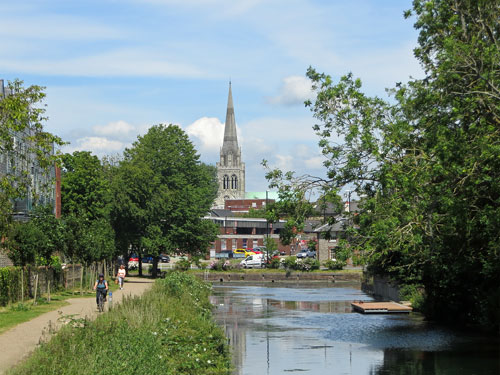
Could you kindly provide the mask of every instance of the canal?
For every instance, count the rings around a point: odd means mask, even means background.
[[[224,329],[232,347],[234,375],[277,374],[438,374],[487,374],[500,375],[500,346],[498,340],[490,337],[458,332],[427,322],[418,314],[403,314],[363,315],[351,312],[350,303],[355,300],[373,300],[359,289],[359,284],[340,283],[291,285],[287,284],[214,284],[212,303],[216,306],[215,318]]]

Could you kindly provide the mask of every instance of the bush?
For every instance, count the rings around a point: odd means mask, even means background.
[[[425,301],[424,289],[422,285],[411,284],[407,285],[400,286],[400,293],[399,291],[401,301],[410,301],[412,306],[415,310],[422,311],[423,306]]]
[[[191,262],[187,259],[185,258],[181,258],[181,259],[177,261],[175,265],[175,269],[181,271],[185,271],[189,270],[191,266]]]
[[[307,258],[299,262],[298,260],[296,263],[295,269],[298,270],[307,272],[309,271],[318,270],[320,267],[320,262],[315,259]]]
[[[295,256],[289,256],[285,258],[283,262],[283,266],[288,270],[294,270],[296,269],[297,259]]]
[[[280,259],[278,258],[272,258],[268,264],[269,268],[274,269],[278,269],[280,267],[281,263]]]
[[[347,263],[345,261],[330,259],[328,259],[328,260],[324,262],[324,266],[330,270],[342,270],[344,266],[345,267]]]
[[[220,259],[210,263],[209,268],[209,269],[217,271],[225,271],[230,270],[234,268],[229,260]]]
[[[59,374],[63,375],[96,374],[114,374],[124,372],[132,374],[180,374],[218,375],[230,373],[230,357],[224,332],[211,318],[211,305],[208,298],[211,290],[210,286],[192,275],[180,272],[171,272],[163,279],[157,280],[152,288],[141,297],[128,297],[109,314],[102,314],[94,321],[86,321],[82,324],[65,326],[47,343],[39,347],[29,359],[13,370],[12,374]],[[71,355],[67,354],[71,347]]]
[[[320,263],[317,259],[307,258],[303,260],[299,260],[294,256],[290,256],[286,258],[283,263],[286,270],[295,270],[308,272],[309,271],[318,270],[320,267]]]

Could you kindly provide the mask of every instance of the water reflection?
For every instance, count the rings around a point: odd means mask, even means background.
[[[236,374],[285,374],[294,373],[327,374],[500,374],[499,343],[488,339],[461,335],[446,329],[428,324],[419,315],[362,315],[351,312],[350,302],[356,300],[372,300],[354,284],[302,285],[260,285],[223,284],[215,285],[212,302],[216,307],[216,319],[224,327],[233,349],[233,360]]]

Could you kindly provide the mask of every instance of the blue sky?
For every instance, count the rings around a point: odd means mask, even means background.
[[[120,153],[152,125],[162,123],[177,123],[190,135],[204,162],[215,164],[222,141],[229,78],[232,82],[236,120],[247,173],[246,191],[263,191],[267,187],[260,161],[265,158],[274,166],[302,174],[322,175],[321,157],[312,127],[316,121],[302,103],[312,94],[304,73],[310,65],[336,79],[350,71],[362,79],[366,93],[385,96],[384,88],[423,74],[411,51],[416,45],[417,33],[413,28],[413,20],[405,20],[401,14],[412,5],[410,0],[324,0],[95,0],[76,1],[60,0],[28,1],[0,2],[1,25],[0,78],[24,80],[26,85],[35,84],[46,87],[48,120],[45,128],[70,142],[62,151],[89,150],[99,156]]]

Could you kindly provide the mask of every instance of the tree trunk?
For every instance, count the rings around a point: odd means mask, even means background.
[[[153,257],[152,268],[152,278],[155,279],[157,278],[157,272],[159,256],[155,256]]]
[[[138,251],[136,251],[136,252],[138,256],[139,262],[138,260],[139,272],[139,276],[141,277],[143,276],[142,267],[142,254]]]

